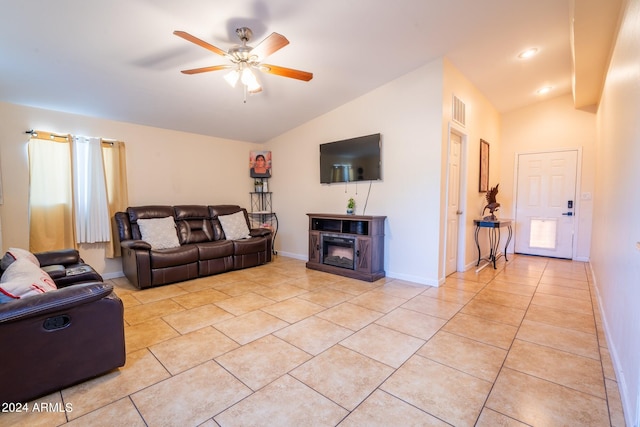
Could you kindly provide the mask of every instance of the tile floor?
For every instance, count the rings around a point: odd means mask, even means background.
[[[73,411],[0,414],[0,425],[49,426],[174,426],[508,426],[624,426],[624,421],[617,384],[604,336],[587,263],[518,256],[494,270],[490,268],[451,275],[443,286],[435,288],[387,278],[372,284],[306,269],[303,261],[278,256],[269,265],[142,291],[134,289],[124,278],[112,280],[125,305],[127,363],[123,368],[38,400],[59,407],[70,404]]]

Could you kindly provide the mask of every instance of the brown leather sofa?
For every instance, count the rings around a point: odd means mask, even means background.
[[[111,285],[102,282],[99,274],[82,262],[75,250],[35,254],[44,270],[56,270],[59,278],[52,277],[60,289],[0,304],[0,343],[4,344],[0,356],[0,403],[15,403],[28,401],[102,374],[124,365],[125,355],[123,303],[115,294]],[[62,270],[69,270],[71,274],[62,276]]]
[[[246,210],[236,205],[180,205],[178,206],[150,206],[130,207],[124,212],[117,212],[115,217],[122,249],[123,272],[132,284],[141,289],[203,277],[228,271],[260,265],[272,261],[272,231],[264,228],[251,228]],[[139,219],[174,217],[180,246],[166,249],[152,249],[151,245],[143,240],[137,223]],[[227,240],[218,217],[233,214],[239,212],[243,212],[251,238],[238,240]]]

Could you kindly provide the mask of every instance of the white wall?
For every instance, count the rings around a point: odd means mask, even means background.
[[[382,133],[382,181],[372,182],[365,214],[387,216],[385,228],[385,269],[388,276],[431,285],[438,285],[441,164],[442,152],[442,110],[443,60],[437,60],[270,141],[266,145],[273,153],[273,176],[270,183],[274,206],[280,222],[276,245],[281,254],[307,260],[308,253],[308,213],[345,213],[347,201],[351,196],[356,199],[356,214],[363,214],[369,188],[369,183],[320,184],[319,169],[319,144],[378,132]]]
[[[150,204],[207,204],[230,203],[248,207],[253,181],[249,176],[248,169],[249,151],[261,146],[254,144],[94,118],[54,111],[0,103],[0,156],[4,195],[4,204],[0,206],[3,251],[10,247],[28,248],[28,172],[27,143],[30,136],[23,133],[29,129],[102,137],[121,140],[126,142],[129,198],[130,206]],[[84,259],[107,278],[120,273],[122,269],[120,259],[111,260],[105,259],[104,246],[98,244],[81,246],[80,251]]]
[[[521,153],[562,149],[582,149],[581,175],[578,179],[578,191],[575,211],[578,215],[576,227],[576,249],[574,260],[589,261],[595,184],[596,138],[596,116],[592,113],[575,109],[571,95],[568,94],[503,114],[502,121],[502,137],[500,201],[502,210],[509,213],[510,217],[515,217],[515,155]],[[580,193],[591,193],[591,200],[581,200]]]
[[[502,201],[503,184],[501,180],[501,149],[500,114],[476,87],[446,59],[444,65],[443,117],[442,130],[443,152],[448,154],[449,126],[453,127],[460,133],[464,134],[463,143],[463,173],[466,177],[461,180],[462,199],[460,209],[464,213],[459,217],[464,226],[463,248],[465,268],[475,267],[478,257],[474,236],[475,230],[474,219],[482,216],[482,211],[486,203],[486,193],[479,192],[479,163],[480,139],[490,142],[490,181],[490,188],[500,183],[498,200]],[[466,121],[464,128],[452,122],[452,105],[453,95],[465,102]],[[446,208],[447,156],[442,156],[442,214],[444,217]],[[445,221],[441,225],[440,277],[444,280],[445,232]],[[487,233],[482,233],[479,240],[482,248],[489,248]]]
[[[640,239],[640,192],[637,187],[640,182],[640,0],[628,0],[627,6],[613,54],[597,116],[597,159],[593,237],[591,256],[594,275],[610,350],[621,392],[627,425],[640,427],[640,249],[636,246]]]

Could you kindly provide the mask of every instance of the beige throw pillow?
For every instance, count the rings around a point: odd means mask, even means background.
[[[238,212],[230,215],[218,216],[220,222],[227,240],[236,240],[250,238],[249,231],[243,211]]]
[[[177,234],[175,222],[173,217],[166,217],[164,218],[140,219],[136,220],[140,230],[142,239],[151,245],[153,249],[164,249],[178,247],[180,246]]]

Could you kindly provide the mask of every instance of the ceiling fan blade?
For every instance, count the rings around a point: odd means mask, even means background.
[[[299,70],[267,64],[260,64],[259,69],[264,72],[272,74],[305,81],[309,81],[313,78],[313,74],[311,73]]]
[[[175,30],[173,34],[198,45],[210,51],[223,56],[227,56],[227,52],[223,51],[223,50],[204,41],[183,31]]]
[[[290,43],[287,38],[282,35],[274,32],[258,44],[256,47],[252,49],[251,54],[257,56],[259,61],[263,60],[267,57]]]
[[[187,74],[196,74],[206,72],[215,71],[233,68],[235,66],[231,65],[217,65],[215,66],[205,67],[201,68],[185,70],[181,71],[182,73]]]

